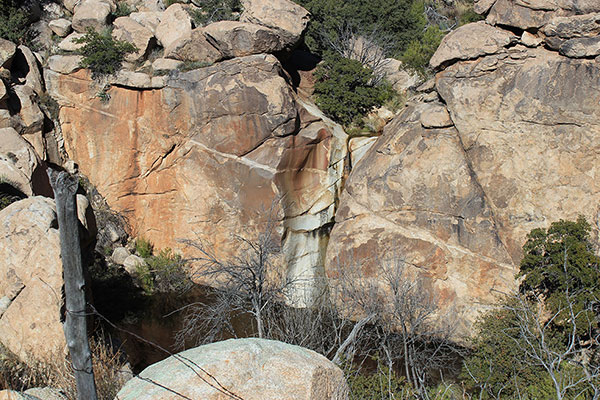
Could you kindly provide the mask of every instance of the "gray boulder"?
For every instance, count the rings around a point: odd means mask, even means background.
[[[194,399],[213,400],[229,398],[225,393],[232,393],[246,400],[342,400],[348,398],[346,384],[341,370],[323,356],[311,350],[271,340],[251,338],[247,339],[235,339],[209,344],[185,351],[150,366],[126,384],[117,395],[118,400],[164,400],[181,398],[177,393]],[[163,388],[170,388],[172,392]]]

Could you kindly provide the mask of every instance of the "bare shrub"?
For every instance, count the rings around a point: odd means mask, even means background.
[[[400,365],[407,380],[421,398],[428,398],[427,386],[431,381],[431,373],[445,369],[456,356],[460,348],[452,341],[455,325],[449,315],[440,315],[435,292],[426,288],[422,277],[409,272],[402,257],[392,257],[391,259],[379,261],[377,276],[370,278],[365,277],[359,263],[339,267],[335,272],[336,280],[331,282],[333,302],[345,312],[347,316],[357,321],[353,329],[359,331],[347,337],[352,341],[339,347],[335,359],[353,359],[362,351],[362,356],[374,356],[386,365],[389,372]]]

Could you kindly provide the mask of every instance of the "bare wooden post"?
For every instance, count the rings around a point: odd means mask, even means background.
[[[64,278],[66,311],[65,322],[63,327],[73,366],[79,400],[96,400],[97,396],[94,378],[91,353],[87,336],[87,318],[85,292],[85,282],[82,265],[76,199],[77,181],[67,173],[48,170],[51,185],[54,191],[59,228],[62,261]]]

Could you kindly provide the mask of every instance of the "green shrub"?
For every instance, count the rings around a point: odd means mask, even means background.
[[[314,88],[317,104],[326,115],[339,122],[347,125],[361,117],[374,108],[381,105],[392,96],[392,89],[388,84],[384,83],[377,85],[373,85],[373,72],[368,68],[363,67],[359,61],[347,59],[329,54],[315,72],[316,81]]]
[[[189,11],[194,23],[197,27],[204,26],[214,22],[226,20],[235,20],[239,19],[239,13],[241,10],[241,4],[240,0],[203,0],[200,10],[194,9]]]
[[[151,242],[141,237],[138,237],[135,242],[135,249],[138,255],[143,258],[147,258],[152,256],[153,252],[153,246]]]
[[[148,241],[141,241],[138,249],[138,241],[136,241],[136,250],[144,259],[145,263],[136,265],[136,272],[138,281],[146,294],[152,294],[156,292],[166,292],[184,290],[191,282],[187,270],[187,264],[179,254],[175,254],[170,248],[166,248],[160,251],[158,255],[152,255],[152,248]]]
[[[79,65],[83,68],[89,68],[92,72],[92,77],[97,78],[106,75],[110,75],[114,74],[120,69],[125,56],[130,53],[137,51],[136,46],[128,42],[116,40],[112,37],[109,31],[105,31],[100,33],[89,28],[83,37],[73,40],[76,43],[85,45],[78,52],[84,57]]]
[[[22,1],[16,0],[0,0],[0,38],[2,38],[18,44],[26,45],[31,48],[34,37],[34,32],[30,26],[29,16],[27,10]]]
[[[112,13],[112,14],[115,19],[120,17],[129,16],[131,13],[137,11],[129,5],[129,4],[124,1],[123,1],[116,3],[116,11]]]
[[[437,49],[442,39],[445,34],[436,26],[429,26],[420,40],[415,40],[411,41],[406,50],[402,54],[401,59],[405,67],[409,68],[417,72],[420,76],[425,77],[430,70],[428,65],[429,61]]]
[[[344,1],[334,0],[297,0],[295,1],[307,9],[312,15],[305,39],[307,45],[313,53],[321,55],[331,49],[330,44],[340,39],[340,28],[348,25],[360,28],[358,34],[373,36],[370,34],[376,32],[378,37],[386,38],[391,44],[388,56],[400,54],[414,37],[419,39],[427,22],[423,12],[423,5],[415,7],[416,3],[422,4],[422,1],[408,0],[348,0]]]
[[[481,15],[476,13],[472,8],[470,8],[465,11],[459,15],[459,20],[458,22],[459,26],[465,25],[469,23],[480,21],[484,19],[485,19],[485,17]]]
[[[369,373],[357,370],[351,366],[346,366],[345,373],[350,392],[350,398],[354,400],[393,399],[404,399],[412,398],[415,393],[403,376],[399,376],[392,370],[378,362],[378,367],[376,372]]]
[[[584,334],[591,328],[596,329],[598,325],[597,311],[600,297],[600,288],[597,284],[600,280],[600,257],[595,256],[590,238],[591,227],[584,217],[579,217],[577,221],[561,221],[552,223],[548,229],[535,229],[530,232],[523,248],[524,256],[521,262],[519,276],[523,278],[519,290],[531,299],[541,299],[549,312],[560,314],[552,321],[558,331],[565,325],[570,325],[570,314],[565,305],[571,303],[577,319],[576,324],[580,334]]]
[[[150,268],[148,264],[145,262],[136,265],[135,269],[136,273],[136,278],[144,292],[149,295],[153,293],[155,289],[154,284],[154,278]]]
[[[465,359],[463,371],[461,377],[468,390],[478,394],[480,390],[483,399],[494,398],[500,393],[509,398],[513,398],[519,393],[525,394],[524,398],[528,398],[532,391],[552,391],[545,381],[542,385],[542,378],[545,374],[543,368],[528,361],[524,353],[525,344],[519,334],[519,319],[512,302],[506,301],[500,307],[487,313],[480,318],[476,325],[477,335],[472,344],[472,353]],[[551,398],[551,396],[542,396],[539,398]],[[537,383],[537,387],[530,387]]]
[[[482,398],[510,398],[536,399],[541,398],[556,398],[558,391],[562,392],[562,398],[593,398],[587,392],[592,390],[590,379],[598,379],[594,375],[599,371],[598,348],[598,300],[600,293],[598,288],[600,259],[594,254],[589,238],[591,227],[581,216],[576,222],[563,220],[554,223],[547,229],[535,229],[530,232],[523,248],[524,255],[520,267],[520,294],[512,296],[503,301],[498,308],[483,315],[477,326],[478,334],[473,342],[472,353],[465,359],[463,377],[468,389],[480,393]]]

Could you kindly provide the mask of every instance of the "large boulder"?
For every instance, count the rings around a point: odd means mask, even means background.
[[[55,20],[51,20],[48,24],[50,28],[57,36],[62,37],[66,37],[72,30],[72,25],[70,20],[64,18],[60,18]]]
[[[302,7],[289,0],[244,0],[242,4],[243,11],[240,17],[240,22],[247,22],[262,25],[277,31],[286,47],[291,47],[298,43],[309,21],[309,12]]]
[[[11,68],[12,72],[12,77],[20,82],[31,88],[39,97],[44,91],[44,83],[40,63],[35,54],[27,47],[23,45],[19,46]]]
[[[494,54],[499,52],[516,40],[516,37],[509,31],[504,31],[493,27],[482,21],[476,23],[468,24],[461,27],[450,33],[443,38],[440,45],[430,60],[430,67],[437,68],[443,64],[460,60],[474,59],[487,54]]]
[[[66,51],[76,51],[82,48],[85,45],[82,43],[76,43],[75,40],[81,38],[85,35],[82,33],[73,32],[63,39],[58,45],[59,49]]]
[[[174,42],[170,47],[169,52],[165,52],[165,57],[183,61],[200,62],[202,63],[211,64],[222,59],[224,55],[208,41],[204,33],[204,28],[196,28],[191,32],[190,36],[181,38]]]
[[[185,396],[196,399],[215,400],[233,397],[248,400],[344,400],[348,398],[347,387],[341,370],[320,354],[304,348],[270,340],[252,338],[231,340],[209,344],[185,351],[152,365],[141,372],[139,376],[129,381],[119,392],[116,398],[123,400],[159,400],[176,399]]]
[[[176,3],[168,7],[160,17],[160,21],[156,27],[154,33],[159,43],[165,50],[165,54],[169,54],[172,48],[172,45],[181,39],[190,37],[192,30],[192,21],[190,16],[182,4]]]
[[[592,60],[572,60],[541,48],[528,50],[526,58],[501,62],[494,55],[472,63],[456,64],[438,75],[437,87],[440,94],[447,104],[474,172],[494,209],[494,214],[499,226],[499,234],[510,253],[515,264],[519,262],[525,234],[532,229],[562,218],[575,219],[579,213],[593,221],[596,216],[596,197],[600,190],[593,173],[599,167],[596,155],[598,148],[597,139],[600,134],[600,93],[589,89],[598,86],[596,74],[600,73],[600,65]]]
[[[115,210],[127,213],[135,235],[141,235],[154,243],[157,248],[170,247],[181,248],[176,239],[207,239],[211,244],[222,243],[221,254],[231,254],[233,249],[228,247],[230,233],[255,232],[256,224],[268,216],[260,213],[261,208],[268,210],[278,191],[271,183],[278,163],[278,154],[270,154],[265,161],[255,159],[264,152],[263,143],[279,143],[296,130],[297,112],[292,93],[282,77],[279,64],[274,57],[264,55],[230,60],[214,66],[169,76],[167,86],[161,90],[141,91],[114,86],[108,92],[111,100],[104,102],[94,96],[98,89],[94,87],[87,71],[82,70],[70,75],[57,75],[50,80],[49,91],[61,104],[60,118],[67,151]]]
[[[65,341],[62,323],[63,291],[63,273],[60,252],[60,243],[55,204],[53,200],[45,197],[36,196],[18,201],[0,211],[0,257],[3,261],[0,265],[0,299],[8,298],[8,306],[0,318],[0,343],[26,363],[46,362],[56,355],[62,357],[65,350]],[[95,233],[95,226],[89,205],[83,196],[78,196],[77,202],[79,223],[90,230],[82,229],[82,246],[86,246]]]
[[[85,33],[88,28],[99,32],[107,26],[110,13],[115,10],[115,6],[108,1],[98,0],[84,0],[75,5],[72,23],[72,28],[79,33]]]
[[[12,352],[27,362],[46,360],[54,354],[63,352],[65,344],[61,321],[62,291],[62,265],[60,259],[60,244],[54,203],[51,199],[40,197],[32,197],[14,203],[0,211],[0,257],[3,261],[0,265],[0,297],[7,296],[11,303],[0,319],[0,342]]]
[[[132,224],[133,234],[143,236],[154,243],[157,248],[172,247],[191,255],[194,249],[184,247],[177,239],[201,240],[221,257],[232,257],[239,249],[231,235],[236,234],[251,239],[256,238],[269,220],[274,221],[277,234],[285,238],[286,260],[294,275],[321,276],[328,224],[332,222],[337,197],[344,169],[346,135],[340,127],[329,120],[312,104],[299,104],[284,77],[281,65],[272,55],[256,55],[224,61],[216,65],[182,73],[175,71],[164,77],[164,88],[155,90],[134,90],[114,85],[107,93],[108,102],[95,98],[98,90],[85,69],[66,75],[46,70],[47,90],[61,103],[60,120],[68,153],[106,198],[111,208],[124,213]]]
[[[259,25],[234,21],[221,21],[210,24],[202,29],[208,41],[226,58],[239,57],[255,54],[266,53],[274,53],[284,49],[284,44],[281,40],[279,35],[273,30]]]
[[[43,133],[45,116],[38,105],[36,92],[30,87],[25,85],[13,86],[13,90],[14,96],[9,97],[9,104],[13,110],[17,112],[14,122],[14,126],[19,132],[34,148],[39,156],[43,159],[46,153]]]
[[[132,53],[125,56],[125,60],[133,62],[143,59],[152,47],[155,41],[153,32],[130,17],[118,17],[113,23],[114,28],[112,35],[115,39],[131,43],[136,46],[137,50],[135,53]]]
[[[475,302],[494,300],[490,288],[501,290],[511,286],[513,270],[510,256],[499,239],[490,205],[474,176],[454,127],[426,129],[420,121],[430,109],[429,104],[417,104],[409,107],[386,127],[383,135],[367,152],[351,173],[342,194],[328,248],[326,269],[333,280],[337,269],[352,268],[354,263],[359,263],[365,279],[376,279],[381,267],[393,257],[402,258],[409,269],[408,273],[425,278],[439,303],[441,316],[450,311],[461,312],[470,308]]]
[[[11,64],[17,48],[15,44],[7,40],[0,38],[0,68],[10,68]]]
[[[20,135],[12,128],[0,128],[0,169],[1,173],[0,180],[9,184],[27,196],[42,192],[47,186],[47,178],[43,170],[40,160],[33,147]]]
[[[69,74],[79,69],[82,60],[82,56],[78,55],[52,55],[47,61],[47,69],[62,74]],[[48,76],[46,73],[46,77]]]

